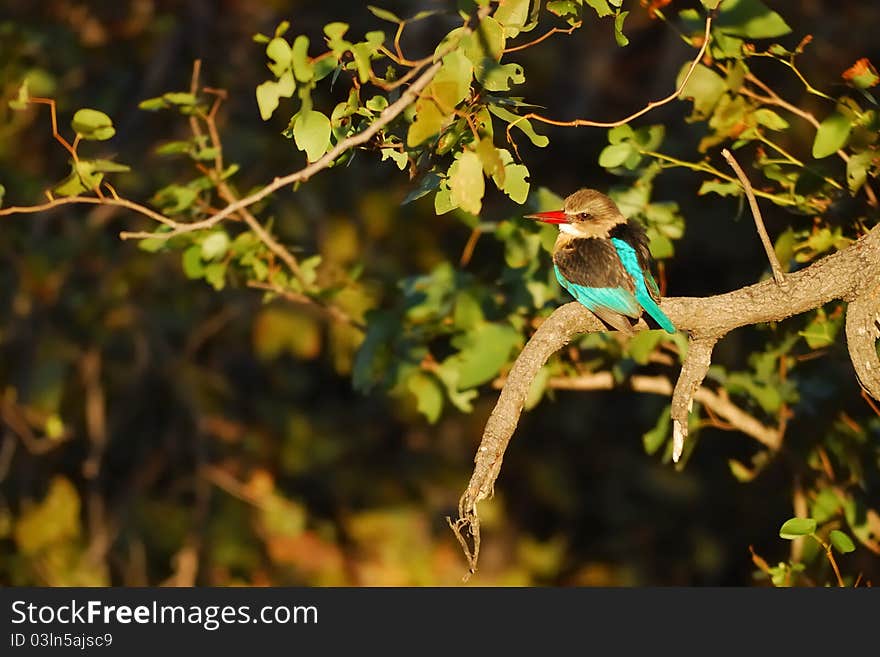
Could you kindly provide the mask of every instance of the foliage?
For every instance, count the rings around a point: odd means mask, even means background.
[[[664,287],[694,225],[702,234],[733,222],[742,189],[719,155],[725,146],[747,163],[759,202],[775,211],[776,252],[788,272],[845,247],[877,223],[880,119],[873,91],[880,77],[859,51],[837,80],[822,70],[818,90],[802,70],[811,42],[761,0],[704,0],[698,10],[673,3],[602,0],[464,0],[418,14],[370,6],[317,28],[293,16],[253,36],[246,56],[264,58],[263,78],[247,79],[250,113],[264,123],[239,130],[224,91],[194,81],[140,100],[138,107],[161,127],[148,158],[127,148],[124,165],[111,156],[126,129],[96,90],[75,110],[54,73],[28,63],[23,27],[13,22],[3,87],[16,149],[59,114],[57,140],[70,157],[68,176],[49,184],[49,203],[87,202],[142,214],[119,225],[139,249],[124,251],[105,234],[80,235],[69,249],[63,235],[18,237],[24,249],[2,334],[26,343],[22,321],[44,303],[71,318],[76,330],[54,329],[31,344],[27,383],[13,366],[2,367],[4,423],[23,441],[45,484],[5,500],[2,536],[11,538],[2,577],[20,583],[100,583],[182,577],[187,554],[201,555],[200,583],[287,581],[315,584],[452,582],[461,572],[453,544],[430,524],[453,505],[462,473],[428,472],[427,465],[396,462],[399,442],[368,435],[394,425],[413,443],[455,432],[454,459],[466,465],[492,384],[505,377],[518,351],[541,321],[566,298],[549,267],[556,228],[519,220],[527,212],[556,209],[568,191],[544,165],[572,132],[556,128],[554,96],[526,95],[545,72],[534,54],[553,43],[540,35],[594,28],[630,50],[634,30],[682,34],[682,62],[696,54],[710,10],[715,17],[705,58],[671,73],[680,115],[652,115],[609,127],[600,145],[578,154],[627,216],[644,223]],[[842,348],[842,307],[833,304],[777,325],[759,327],[710,370],[708,386],[784,439],[784,448],[722,449],[725,476],[747,488],[782,467],[782,452],[794,466],[782,499],[800,482],[812,516],[784,523],[781,538],[809,536],[827,553],[879,555],[877,495],[880,416],[828,372]],[[609,372],[620,386],[640,371],[673,378],[687,344],[684,336],[645,331],[626,343],[608,335],[588,335],[550,361],[533,387],[527,406],[553,408],[560,382]],[[123,462],[184,448],[187,464],[166,474],[179,485],[158,494],[162,475],[150,472],[125,509],[131,521],[89,507],[115,490],[107,445],[132,438]],[[555,581],[563,570],[563,544],[546,537],[522,539],[515,565],[493,572],[494,583]],[[670,463],[671,429],[665,402],[634,415],[645,447],[637,462]],[[326,167],[363,222],[333,215],[307,220],[311,194],[334,196],[315,176]],[[32,204],[50,165],[40,163],[2,182],[0,204]],[[524,475],[559,509],[570,508],[574,494],[537,467]],[[761,568],[774,584],[810,581],[804,567],[817,564],[806,552],[802,561]],[[704,407],[690,431],[692,445],[730,427]],[[246,141],[258,133],[261,148],[281,150],[265,170],[248,163]],[[103,477],[48,463],[48,453],[77,453]],[[113,570],[106,554],[115,550],[147,553],[148,565]],[[421,60],[405,55],[403,45],[415,30],[437,36]],[[265,182],[303,165],[307,174],[256,199]],[[125,389],[119,362],[131,358],[139,369],[137,389]],[[470,236],[460,257],[441,241],[449,230]],[[393,110],[432,66],[437,69],[399,115]],[[330,410],[316,410],[328,389],[347,389],[349,380],[358,398],[336,393]],[[151,426],[163,426],[173,441],[157,448],[148,436]],[[359,166],[382,172],[382,183],[362,186]],[[226,330],[232,332],[200,363],[198,350]],[[102,244],[100,262],[82,264],[95,242]],[[106,365],[89,378],[87,354]],[[346,569],[352,554],[361,555],[354,578]],[[695,207],[732,209],[701,217]],[[346,145],[372,129],[371,137],[356,148]],[[634,81],[636,104],[650,101]],[[324,478],[345,481],[338,488],[315,483]],[[95,525],[112,534],[99,546]],[[130,411],[103,419],[107,406]],[[760,252],[754,242],[727,248]],[[156,395],[156,376],[172,387]],[[205,313],[197,326],[189,307]],[[382,189],[401,184],[406,194]]]

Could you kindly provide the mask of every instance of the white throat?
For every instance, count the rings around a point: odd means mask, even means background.
[[[559,223],[558,226],[560,232],[565,233],[572,236],[580,236],[581,234],[575,227],[568,223]]]

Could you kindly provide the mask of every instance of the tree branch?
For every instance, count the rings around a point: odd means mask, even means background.
[[[846,333],[849,351],[858,379],[868,394],[880,402],[880,359],[877,354],[876,342],[880,334],[880,283],[853,300],[848,306],[846,316]]]
[[[867,341],[859,332],[860,328],[872,336],[880,303],[880,229],[879,225],[846,248],[786,277],[787,286],[780,286],[770,279],[734,291],[705,298],[665,298],[660,307],[679,330],[689,331],[691,339],[690,360],[683,368],[688,374],[681,385],[679,408],[687,408],[687,392],[698,377],[702,380],[713,345],[731,330],[753,324],[782,320],[815,308],[835,299],[850,301],[847,326],[851,352],[867,358],[856,368],[867,390],[876,397],[880,392],[876,376],[880,369],[876,353],[866,355]],[[492,495],[505,450],[515,430],[533,379],[550,356],[580,334],[607,330],[595,316],[577,302],[571,302],[556,309],[529,340],[514,364],[485,427],[470,481],[459,502],[459,518],[449,523],[463,548],[471,573],[475,572],[480,550],[480,525],[477,504]],[[679,410],[677,419],[686,426],[686,416]],[[690,395],[697,395],[695,385]],[[647,328],[643,321],[638,328]]]
[[[771,450],[778,450],[781,445],[782,435],[778,428],[767,426],[731,401],[724,389],[714,391],[704,385],[695,390],[693,399],[709,409],[719,417],[729,423],[731,427],[722,427],[728,430],[739,430]],[[547,384],[547,388],[579,391],[610,390],[620,387],[637,392],[672,397],[674,386],[666,376],[633,375],[618,386],[611,371],[600,371],[579,376],[567,377],[552,377]]]
[[[734,171],[739,179],[749,203],[758,233],[768,258],[774,278],[779,285],[783,285],[785,281],[785,276],[767,232],[751,184],[743,170],[730,151],[726,148],[721,151],[723,156]]]
[[[689,82],[696,68],[702,59],[707,49],[710,40],[712,20],[711,14],[706,18],[704,34],[697,54],[693,59],[681,82],[673,92],[664,98],[649,102],[639,110],[623,118],[613,121],[596,121],[584,119],[576,119],[565,121],[548,118],[536,113],[528,113],[509,123],[506,132],[508,142],[516,148],[511,132],[512,128],[519,123],[531,119],[559,127],[583,127],[614,128],[630,122],[648,113],[654,109],[669,103],[677,99]]]
[[[673,451],[672,456],[673,462],[678,462],[683,451],[684,441],[688,436],[689,417],[693,404],[694,394],[701,385],[711,363],[712,351],[717,340],[715,337],[696,338],[690,337],[687,354],[682,365],[681,372],[673,393],[670,411],[673,423]]]

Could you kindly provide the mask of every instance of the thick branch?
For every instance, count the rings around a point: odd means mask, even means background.
[[[860,327],[867,331],[879,305],[876,300],[880,273],[880,226],[846,248],[786,277],[787,286],[780,286],[770,279],[727,293],[705,298],[665,298],[660,306],[679,330],[688,331],[699,356],[729,331],[747,325],[782,320],[825,304],[835,299],[844,299],[851,302],[848,328],[853,325],[857,343],[866,343],[857,332]],[[513,366],[493,411],[488,420],[476,455],[473,476],[459,503],[459,518],[451,525],[463,547],[470,566],[470,572],[474,572],[479,554],[480,528],[476,505],[492,494],[505,450],[516,427],[533,378],[551,355],[579,334],[605,330],[604,326],[585,308],[575,301],[560,307],[545,321],[528,342]],[[859,375],[880,371],[875,352],[862,369]],[[877,378],[866,377],[868,384],[877,392]],[[875,301],[864,301],[866,295]]]
[[[880,334],[880,283],[855,298],[848,306],[846,317],[846,332],[849,352],[858,378],[865,390],[874,398],[880,401],[880,359],[877,354],[876,342]]]
[[[670,411],[673,423],[673,447],[672,460],[677,463],[681,456],[688,433],[689,415],[692,409],[694,394],[701,385],[711,363],[712,351],[717,340],[715,337],[696,338],[692,337],[689,341],[688,351],[683,363],[680,375],[673,393]]]

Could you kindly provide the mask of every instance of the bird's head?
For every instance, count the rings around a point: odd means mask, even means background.
[[[560,231],[576,237],[588,237],[607,236],[609,230],[615,226],[626,221],[616,205],[609,197],[595,190],[583,188],[566,197],[561,210],[542,212],[524,216],[527,218],[558,225]]]

